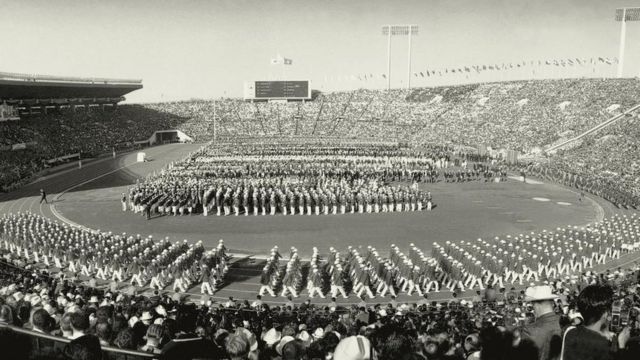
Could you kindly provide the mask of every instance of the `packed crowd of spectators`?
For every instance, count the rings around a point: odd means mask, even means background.
[[[293,302],[270,306],[257,298],[254,302],[230,300],[218,302],[206,298],[197,303],[187,303],[180,296],[157,293],[147,297],[82,286],[48,273],[26,269],[0,261],[0,342],[5,353],[21,359],[102,359],[101,351],[115,348],[142,351],[163,359],[368,359],[556,359],[562,351],[563,359],[636,359],[640,354],[638,311],[638,265],[600,273],[586,272],[568,283],[559,280],[521,290],[489,287],[470,298],[433,301],[426,299],[410,304],[399,302],[392,298],[388,303],[340,305],[333,301],[326,304],[314,304],[310,300],[296,306]],[[22,335],[15,328],[27,329],[37,334],[49,334],[72,340],[67,344],[57,344]]]
[[[148,140],[155,131],[173,129],[183,126],[188,127],[189,120],[166,112],[158,112],[140,105],[126,105],[113,109],[65,109],[58,111],[51,111],[47,114],[25,115],[18,121],[7,122],[0,124],[0,147],[5,146],[9,148],[0,150],[0,191],[9,191],[17,185],[29,180],[35,173],[55,164],[51,160],[73,154],[80,154],[73,159],[88,158],[117,150],[133,148],[137,141]],[[25,144],[26,149],[10,149],[15,144]]]
[[[16,182],[20,177],[14,174],[25,174],[41,169],[45,160],[78,152],[90,156],[147,139],[157,130],[179,129],[197,141],[208,141],[215,135],[219,138],[258,137],[268,138],[279,137],[336,137],[358,139],[401,139],[414,145],[429,144],[447,144],[475,146],[480,144],[528,152],[579,133],[636,104],[638,81],[631,79],[565,79],[479,84],[459,86],[387,91],[362,89],[353,91],[321,94],[312,101],[286,103],[248,102],[239,99],[199,100],[138,105],[121,105],[115,111],[85,110],[54,112],[29,116],[19,121],[0,124],[1,146],[36,142],[29,156],[15,156],[13,160],[0,163],[9,175],[3,176],[1,186],[5,187]],[[626,135],[624,126],[617,136],[601,143],[585,145],[571,160],[591,162],[605,170],[619,172],[616,168],[626,168],[629,160],[623,155],[633,151],[631,137]],[[622,150],[610,165],[598,165],[598,149],[609,146]]]
[[[544,158],[536,157],[520,164],[521,168],[533,175],[539,175],[544,178],[605,198],[619,208],[636,209],[640,206],[640,162],[638,158],[638,149],[637,140],[640,133],[634,123],[634,117],[624,117],[617,122],[598,132],[579,140],[570,148],[559,150],[557,154]]]
[[[206,295],[197,303],[186,303],[179,285],[170,292],[159,286],[151,296],[137,296],[131,287],[120,293],[118,285],[99,290],[94,281],[79,285],[75,274],[99,277],[101,271],[139,287],[146,284],[154,262],[144,268],[134,266],[137,253],[143,261],[175,263],[182,258],[195,259],[187,245],[73,229],[31,214],[7,215],[2,220],[0,278],[0,328],[0,344],[18,358],[99,359],[102,349],[115,348],[144,351],[166,359],[406,359],[554,359],[562,351],[565,359],[635,359],[639,354],[638,290],[639,265],[598,273],[588,269],[606,265],[640,248],[639,218],[622,214],[584,228],[569,227],[484,241],[435,244],[430,258],[414,245],[405,253],[393,245],[387,258],[382,258],[373,247],[361,253],[349,248],[344,258],[332,248],[325,261],[317,252],[312,257],[310,274],[327,273],[332,283],[316,284],[316,276],[308,275],[309,289],[321,294],[328,288],[346,287],[360,296],[360,302],[352,306],[338,304],[334,299],[323,305],[307,302],[296,306],[289,297],[284,305],[271,306],[258,295],[255,301],[231,299],[217,303]],[[293,285],[284,279],[299,269],[300,261],[294,248],[286,265],[278,265],[280,256],[275,254],[276,268],[280,268],[282,293],[295,295],[303,283]],[[23,337],[11,327],[19,327],[72,340],[67,344],[54,344]],[[432,281],[454,293],[448,301],[430,301]],[[416,289],[423,299],[409,304],[399,303],[393,294]],[[388,303],[366,303],[364,293],[388,292],[392,294]],[[108,265],[81,250],[89,240],[99,256],[116,259]],[[346,283],[333,283],[334,273],[344,271]],[[227,260],[224,250],[211,253],[220,263]],[[467,288],[477,293],[471,299],[462,292]],[[127,259],[129,266],[119,266],[117,258]],[[190,285],[203,281],[202,293],[207,294],[202,277]],[[186,254],[175,256],[174,246]],[[523,290],[524,284],[540,284]],[[361,273],[371,274],[364,282]]]

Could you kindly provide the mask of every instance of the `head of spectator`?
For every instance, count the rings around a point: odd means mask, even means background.
[[[51,317],[47,311],[43,309],[38,309],[33,313],[32,318],[32,322],[33,330],[37,332],[49,333],[51,329],[52,321]]]
[[[95,329],[95,333],[98,338],[100,342],[101,346],[110,346],[110,344],[112,337],[112,328],[110,323],[103,321],[101,321],[96,324]]]
[[[235,333],[228,336],[225,342],[225,348],[230,360],[247,360],[250,352],[250,344],[248,339],[242,334]]]
[[[62,333],[62,337],[70,339],[73,337],[73,329],[71,323],[71,313],[65,313],[62,317],[60,321],[60,329]]]
[[[146,343],[144,346],[140,347],[142,351],[153,352],[157,350],[160,346],[163,335],[164,330],[162,325],[153,324],[148,327],[145,337]]]
[[[536,318],[548,313],[554,313],[554,302],[558,297],[557,295],[553,294],[550,286],[546,285],[542,285],[538,286],[533,286],[526,289],[525,294],[525,301],[532,303],[533,308]]]
[[[112,323],[113,319],[113,307],[109,306],[102,306],[97,309],[97,310],[95,314],[97,324],[98,323],[103,322],[107,322]]]
[[[76,312],[71,314],[71,327],[73,331],[72,339],[78,338],[85,335],[87,331],[90,327],[89,317],[83,312]]]
[[[333,354],[333,360],[367,360],[375,358],[372,353],[375,351],[371,345],[371,342],[365,336],[356,335],[358,336],[352,336],[342,339],[338,344]]]
[[[282,349],[282,360],[301,360],[306,358],[306,348],[304,343],[300,339],[296,339],[287,343]]]
[[[10,306],[5,304],[0,307],[0,324],[4,324],[11,325],[13,324],[13,312]]]
[[[91,335],[87,335],[75,339],[65,346],[63,353],[66,359],[75,360],[102,360],[102,352],[100,343],[97,337]]]
[[[380,352],[380,358],[399,359],[405,354],[412,352],[413,344],[411,340],[405,333],[399,332],[394,332],[387,336],[385,338],[379,345],[378,349]]]
[[[465,359],[474,354],[474,356],[479,358],[479,353],[481,349],[480,343],[479,334],[473,333],[466,336],[464,342],[463,346],[465,355]]]
[[[614,293],[611,286],[595,284],[585,287],[580,293],[577,300],[577,305],[579,312],[584,320],[584,325],[593,330],[599,332],[603,332],[608,329],[608,316],[612,306]]]
[[[134,334],[133,330],[129,328],[125,328],[119,332],[114,340],[114,345],[121,349],[134,350],[136,349],[136,344],[134,340]]]

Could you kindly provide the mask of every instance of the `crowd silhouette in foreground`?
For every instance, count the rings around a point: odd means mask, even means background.
[[[187,303],[179,297],[156,293],[147,297],[75,285],[69,281],[2,262],[0,266],[0,342],[4,352],[20,359],[102,359],[102,349],[117,348],[141,351],[162,359],[492,359],[557,359],[562,352],[562,359],[636,359],[640,354],[640,334],[638,326],[638,265],[612,272],[587,274],[569,283],[556,281],[548,285],[533,286],[522,291],[488,288],[469,299],[453,298],[447,301],[422,301],[410,304],[398,302],[393,298],[388,302],[342,306],[336,303],[314,304],[309,300],[297,306],[290,302],[278,305],[268,305],[258,298],[254,302],[230,300],[218,302],[203,300],[198,303]],[[35,337],[19,333],[15,328],[27,329],[33,333],[50,334],[71,340],[68,344],[40,340],[37,344]]]

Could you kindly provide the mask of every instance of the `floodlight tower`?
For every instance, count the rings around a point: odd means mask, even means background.
[[[630,7],[628,8],[620,8],[616,9],[616,15],[615,20],[621,22],[621,29],[619,49],[619,58],[617,73],[617,77],[621,79],[623,72],[624,58],[626,34],[626,21],[640,21],[640,7]]]
[[[384,25],[382,28],[382,34],[387,36],[387,43],[388,47],[387,56],[387,86],[389,91],[391,87],[391,36],[401,36],[408,35],[408,74],[407,85],[410,89],[411,73],[411,43],[412,35],[418,35],[418,25],[406,24],[404,25]]]

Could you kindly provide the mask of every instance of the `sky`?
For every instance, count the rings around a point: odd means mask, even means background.
[[[279,79],[310,80],[314,89],[329,91],[352,87],[385,87],[385,80],[381,76],[387,70],[387,38],[380,33],[383,24],[417,24],[420,33],[412,38],[412,71],[480,64],[503,63],[545,59],[617,57],[621,23],[614,21],[615,7],[640,6],[640,1],[594,0],[303,0],[101,0],[0,0],[0,32],[5,40],[0,55],[0,72],[142,79],[144,88],[128,95],[127,102],[146,102],[242,96],[244,81]],[[408,38],[392,37],[392,87],[406,86]],[[640,69],[640,42],[640,22],[627,24],[625,76],[638,76]],[[269,61],[278,54],[291,59],[293,64],[285,67],[271,65]],[[353,80],[360,74],[375,74],[376,81],[365,82]]]

